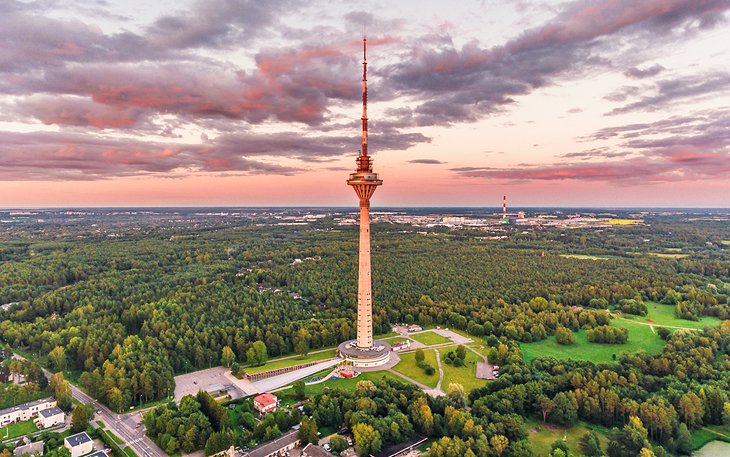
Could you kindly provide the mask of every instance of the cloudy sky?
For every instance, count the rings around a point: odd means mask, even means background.
[[[364,28],[368,35],[370,149],[384,184],[373,197],[373,206],[498,206],[504,193],[512,206],[621,206],[730,207],[730,0],[457,1],[181,0],[1,0],[0,5],[0,207],[77,206],[300,205],[356,205],[355,194],[344,184],[359,149],[361,39]]]

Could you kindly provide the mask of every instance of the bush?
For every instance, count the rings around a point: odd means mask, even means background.
[[[664,341],[668,340],[671,335],[672,332],[668,329],[664,327],[660,327],[656,329],[658,334]]]
[[[632,299],[629,299],[620,301],[621,309],[624,313],[636,315],[645,316],[648,314],[648,309],[647,305],[640,301]]]
[[[589,342],[604,344],[625,344],[628,338],[628,330],[625,328],[617,328],[603,325],[587,331],[587,338]]]
[[[575,336],[571,330],[563,326],[559,326],[555,333],[557,343],[563,345],[570,345],[575,343]]]

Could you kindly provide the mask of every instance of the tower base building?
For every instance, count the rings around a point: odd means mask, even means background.
[[[354,367],[367,368],[381,366],[389,362],[391,351],[391,346],[386,342],[378,340],[373,340],[372,346],[368,348],[358,348],[356,340],[351,340],[340,344],[338,348],[340,356],[344,359],[345,363]]]

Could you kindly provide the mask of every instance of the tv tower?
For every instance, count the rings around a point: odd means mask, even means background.
[[[388,362],[390,354],[390,346],[386,343],[373,340],[372,311],[372,295],[370,239],[370,221],[369,217],[370,199],[378,186],[382,185],[382,180],[372,170],[373,161],[368,155],[367,78],[367,37],[363,37],[362,118],[362,130],[360,154],[356,160],[356,171],[350,174],[347,184],[353,187],[359,199],[360,220],[359,226],[358,293],[357,316],[357,337],[355,341],[342,343],[339,348],[341,354],[348,362],[357,367],[369,367],[382,365]]]

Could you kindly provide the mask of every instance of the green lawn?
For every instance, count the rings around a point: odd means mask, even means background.
[[[576,455],[580,455],[579,441],[582,436],[590,430],[594,430],[598,435],[604,450],[607,443],[605,435],[608,431],[603,427],[586,423],[580,422],[574,426],[569,428],[551,424],[544,424],[540,421],[530,418],[526,420],[526,426],[529,431],[528,440],[531,444],[536,457],[546,457],[549,455],[551,446],[554,441],[565,438],[571,451]]]
[[[404,342],[411,341],[409,340],[411,339],[398,336],[393,336],[395,337],[391,337],[383,339],[382,341],[384,341],[391,345],[392,345],[399,342]]]
[[[485,380],[476,378],[476,362],[481,361],[479,357],[467,349],[466,354],[465,365],[461,367],[456,367],[446,364],[444,360],[447,353],[454,350],[456,347],[448,347],[439,349],[444,374],[444,378],[442,382],[442,390],[447,391],[449,383],[458,383],[462,385],[467,392],[479,387],[483,387],[486,383]]]
[[[434,374],[427,376],[423,369],[416,365],[415,356],[415,352],[412,352],[400,354],[400,362],[393,369],[415,380],[432,388],[436,387],[439,378],[437,366],[436,356],[434,350],[425,350],[424,353],[426,362],[434,368]]]
[[[420,333],[410,334],[409,337],[416,341],[428,346],[447,343],[451,342],[451,340],[447,338],[432,331],[425,331]]]
[[[575,333],[576,343],[572,345],[558,345],[553,335],[545,340],[531,343],[520,343],[524,360],[529,363],[534,359],[541,356],[551,356],[561,359],[587,360],[597,363],[609,363],[614,361],[613,356],[618,357],[621,352],[633,353],[643,350],[650,354],[657,354],[661,352],[665,343],[657,334],[653,334],[649,326],[625,320],[614,320],[611,324],[620,327],[625,327],[630,331],[627,343],[618,345],[590,343],[587,339],[587,335],[585,329]]]
[[[730,436],[730,425],[725,425],[721,426],[715,425],[709,425],[691,432],[693,449],[697,450],[709,442],[715,440],[730,442],[730,438],[725,438]]]
[[[124,453],[129,457],[139,457],[133,449],[129,447],[125,447],[123,450]]]
[[[315,353],[311,353],[306,356],[302,357],[297,356],[283,359],[280,358],[271,360],[262,366],[244,368],[244,371],[252,374],[279,368],[287,367],[297,365],[315,361],[329,359],[335,357],[336,353],[335,349],[333,349]]]
[[[685,327],[686,328],[701,329],[707,326],[718,326],[722,321],[716,317],[704,316],[698,321],[693,321],[677,318],[675,315],[675,306],[656,303],[654,302],[645,302],[648,307],[648,316],[637,316],[623,313],[622,318],[637,322],[651,323],[657,326]],[[618,320],[619,323],[623,319]]]
[[[385,371],[383,372],[365,372],[354,378],[347,379],[343,378],[333,380],[331,379],[321,383],[305,386],[305,394],[308,396],[316,395],[322,392],[325,387],[334,388],[340,388],[346,390],[354,390],[354,389],[358,381],[369,380],[374,381],[379,380],[384,377],[406,383],[407,381],[400,377],[390,372]],[[295,391],[291,388],[280,391],[281,395],[293,395]],[[310,379],[326,375],[329,371],[319,374],[307,379]]]
[[[13,438],[22,436],[27,434],[32,433],[38,430],[32,419],[27,421],[11,424],[9,426],[0,428],[0,434],[5,440],[6,432],[8,438]]]

